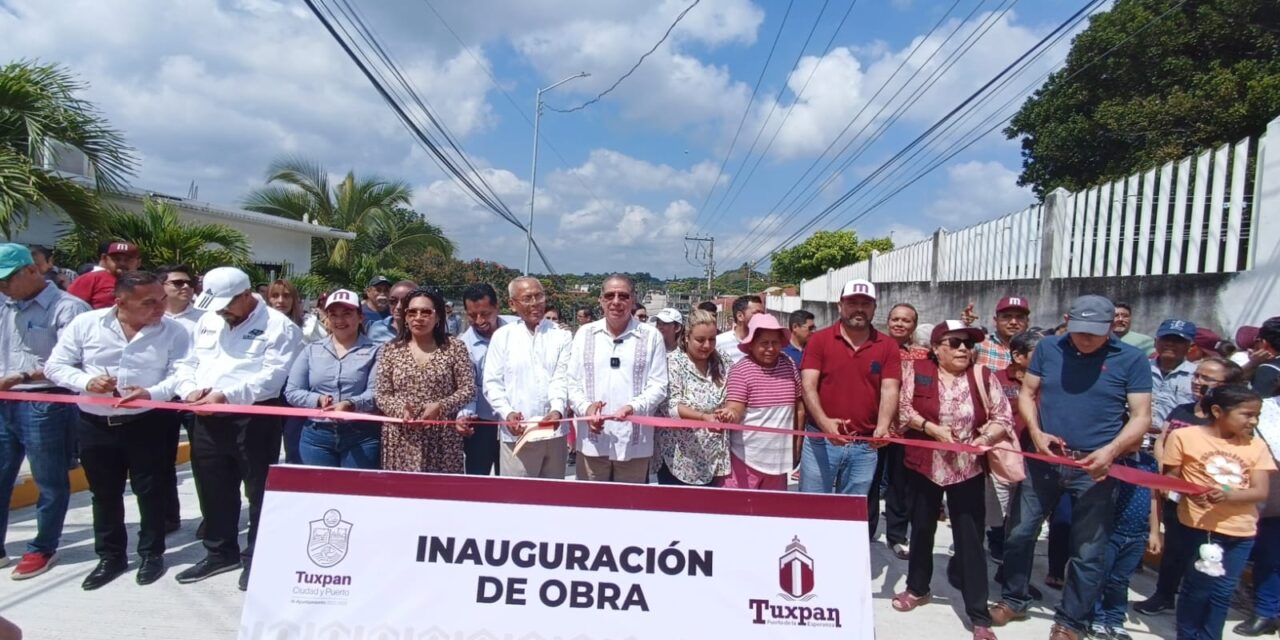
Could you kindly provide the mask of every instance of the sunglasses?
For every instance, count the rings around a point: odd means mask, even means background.
[[[971,350],[976,346],[977,342],[971,338],[962,338],[950,337],[940,340],[939,344],[944,345],[952,349],[957,349],[963,345],[966,349]]]
[[[169,280],[165,283],[177,288],[182,288],[189,287],[193,286],[193,280],[187,279],[175,279],[173,280]]]
[[[602,295],[602,298],[606,300],[617,300],[624,301],[629,300],[633,297],[630,293],[622,292],[610,292]]]
[[[434,316],[436,312],[431,309],[409,309],[404,312],[404,316],[407,318],[426,317],[430,317]]]

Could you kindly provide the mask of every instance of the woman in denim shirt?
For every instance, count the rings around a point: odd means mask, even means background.
[[[333,411],[374,412],[373,384],[377,347],[364,333],[358,296],[349,290],[337,290],[327,297],[324,308],[328,320],[330,335],[327,339],[305,345],[294,362],[285,389],[286,398],[292,406]],[[302,431],[300,449],[303,464],[309,465],[363,469],[379,469],[381,429],[379,423],[321,419],[308,419]]]

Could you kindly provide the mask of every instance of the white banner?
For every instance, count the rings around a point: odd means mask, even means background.
[[[241,627],[240,639],[535,639],[540,638],[694,640],[753,638],[874,638],[865,498],[847,496],[338,470],[281,466],[271,470]]]

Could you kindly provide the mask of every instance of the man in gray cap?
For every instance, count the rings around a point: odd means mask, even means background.
[[[1057,609],[1050,640],[1076,640],[1085,637],[1092,612],[1106,578],[1104,565],[1108,541],[1114,525],[1114,481],[1106,476],[1114,459],[1138,446],[1151,424],[1152,371],[1144,354],[1110,333],[1115,310],[1111,301],[1102,296],[1088,295],[1077,298],[1069,309],[1066,335],[1042,339],[1036,348],[1024,377],[1017,408],[1026,422],[1029,435],[1038,452],[1080,460],[1082,469],[1027,459],[1027,477],[1011,506],[1004,558],[1005,578],[1002,601],[990,608],[994,626],[1026,618],[1031,599],[1028,589],[1036,542],[1046,515],[1051,513],[1064,493],[1073,496],[1071,549],[1062,601]]]

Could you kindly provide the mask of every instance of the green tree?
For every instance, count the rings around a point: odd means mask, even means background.
[[[1065,66],[1051,76],[1021,108],[1004,132],[1010,138],[1022,137],[1023,170],[1018,180],[1042,196],[1059,187],[1074,191],[1188,155],[1197,150],[1259,134],[1280,111],[1280,4],[1273,0],[1190,0],[1171,10],[1178,0],[1117,0],[1111,10],[1092,18],[1089,27],[1075,38]]]
[[[894,245],[890,238],[879,238],[860,241],[855,230],[839,231],[817,231],[803,242],[773,254],[771,271],[772,279],[776,282],[795,283],[824,274],[829,269],[841,267],[868,259],[873,251],[884,253],[892,250]]]
[[[240,231],[224,224],[193,224],[180,220],[172,205],[155,199],[146,199],[142,213],[114,210],[106,214],[95,227],[86,228],[73,223],[60,237],[56,248],[66,264],[97,263],[99,256],[98,251],[101,243],[119,239],[138,245],[145,267],[154,267],[165,264],[188,264],[199,274],[215,267],[228,265],[246,267],[250,264],[250,240]]]
[[[76,95],[86,87],[62,67],[19,60],[0,67],[0,234],[10,236],[24,227],[31,212],[44,208],[61,211],[82,228],[94,227],[106,218],[106,207],[99,193],[119,189],[134,166],[132,151],[91,104]],[[70,151],[84,155],[95,181],[92,188],[44,167],[57,165],[58,159]]]
[[[314,239],[312,245],[312,271],[339,287],[361,282],[363,272],[383,273],[399,269],[402,273],[409,257],[429,253],[452,257],[456,245],[444,235],[441,228],[425,220],[422,215],[411,209],[412,191],[407,183],[374,177],[358,178],[350,171],[336,184],[331,185],[328,173],[318,164],[295,157],[273,162],[268,171],[267,186],[254,191],[246,199],[245,208],[266,214],[310,222],[355,233],[356,239]]]

